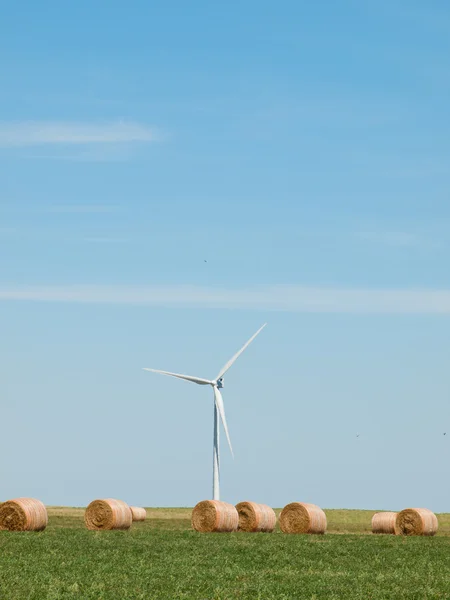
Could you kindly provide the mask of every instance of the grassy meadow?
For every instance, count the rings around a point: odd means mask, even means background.
[[[387,599],[450,599],[450,515],[439,515],[439,533],[435,538],[402,537],[370,534],[371,517],[375,511],[327,510],[328,532],[325,536],[300,536],[283,534],[278,530],[272,534],[200,534],[190,529],[190,509],[148,509],[146,523],[135,523],[129,532],[91,532],[84,528],[83,509],[49,507],[49,525],[43,533],[20,533],[0,532],[0,600],[58,600],[66,599],[89,600],[166,600],[301,599]]]

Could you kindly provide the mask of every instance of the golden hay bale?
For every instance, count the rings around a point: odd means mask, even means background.
[[[124,501],[113,499],[104,499],[102,500],[95,500],[90,503],[86,509],[85,514],[85,523],[87,528],[91,530],[126,530],[130,528],[132,523],[132,513],[129,506]]]
[[[405,509],[398,513],[395,523],[395,535],[416,535],[431,536],[435,535],[438,529],[438,521],[436,515],[428,509],[422,508],[417,508],[413,509]]]
[[[239,521],[239,516],[235,506],[222,501],[212,500],[206,500],[198,503],[194,508],[192,512],[191,522],[192,526],[196,531],[203,532],[232,532],[237,530]]]
[[[130,509],[132,513],[132,521],[145,521],[146,517],[146,512],[145,508],[130,506]]]
[[[390,512],[386,511],[386,512],[375,513],[372,518],[372,532],[375,534],[395,534],[395,521],[397,516],[397,512]]]
[[[239,516],[238,530],[248,532],[273,532],[276,524],[276,515],[272,508],[264,504],[256,504],[258,503],[244,501],[235,506]]]
[[[19,531],[42,531],[46,528],[48,521],[48,517],[46,507],[41,501],[31,498],[17,498],[0,504],[0,530]]]
[[[308,534],[324,534],[327,527],[327,520],[325,514],[321,508],[313,504],[307,503],[293,502],[284,507],[280,515],[279,521],[281,530],[285,533]]]

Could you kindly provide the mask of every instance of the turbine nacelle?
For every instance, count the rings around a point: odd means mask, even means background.
[[[220,378],[216,380],[212,381],[212,385],[218,387],[216,388],[222,389],[224,386],[223,377]]]

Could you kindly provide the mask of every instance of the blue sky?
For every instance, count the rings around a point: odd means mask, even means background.
[[[0,445],[1,497],[34,496],[49,504],[84,505],[96,497],[115,497],[146,506],[190,506],[211,495],[213,399],[206,389],[142,371],[145,366],[211,377],[264,321],[269,325],[227,374],[223,396],[236,460],[222,443],[222,498],[234,503],[247,499],[279,506],[298,499],[328,507],[395,509],[416,505],[447,512],[450,487],[446,477],[450,438],[448,359],[450,344],[450,124],[448,102],[450,87],[450,9],[445,1],[303,1],[173,2],[18,2],[2,9],[0,80],[0,382],[3,424]]]

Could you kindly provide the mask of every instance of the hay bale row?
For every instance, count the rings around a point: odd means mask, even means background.
[[[0,530],[15,531],[42,531],[46,528],[48,521],[47,511],[45,505],[39,500],[32,498],[17,498],[5,502],[0,505]]]
[[[438,521],[436,515],[428,509],[420,508],[414,509],[405,509],[398,513],[392,512],[380,512],[373,515],[372,520],[372,532],[375,534],[390,534],[412,536],[412,535],[425,536],[432,536],[436,534],[438,529]]]
[[[87,528],[91,530],[126,530],[130,528],[133,521],[144,521],[146,517],[146,512],[144,508],[136,507],[129,507],[124,501],[113,499],[97,500],[90,503],[85,512],[85,523]],[[43,531],[48,523],[48,514],[45,506],[41,501],[31,498],[17,498],[0,504],[0,530],[15,531]]]
[[[234,507],[224,502],[216,501],[202,501],[196,505],[192,513],[192,525],[195,530],[202,532],[229,532],[238,530],[248,532],[272,532],[276,524],[276,517],[274,511],[266,505],[249,502],[241,502]],[[436,515],[429,509],[406,509],[398,513],[386,511],[374,514],[372,518],[372,533],[379,534],[414,535],[431,536],[436,535],[438,528],[438,521]],[[284,506],[279,518],[281,532],[295,534],[325,534],[327,527],[327,520],[324,511],[316,505],[308,503],[294,502]]]
[[[276,524],[276,515],[272,508],[266,505],[249,502],[242,502],[234,506],[225,502],[206,500],[198,503],[193,509],[191,522],[194,530],[201,532],[230,532],[234,531],[257,532],[273,532]],[[325,533],[327,526],[326,516],[322,509],[313,504],[294,502],[285,506],[280,516],[280,528],[285,533],[310,534],[321,534]]]
[[[191,522],[194,529],[200,532],[231,532],[235,531],[256,532],[272,532],[276,524],[276,516],[272,508],[266,505],[249,502],[242,502],[234,506],[225,502],[209,500],[198,503],[193,509]],[[377,534],[390,534],[412,536],[434,536],[438,529],[438,521],[436,515],[427,508],[404,509],[398,513],[385,511],[374,514],[372,518],[372,533]],[[129,530],[133,521],[144,521],[146,517],[146,509],[139,507],[130,507],[124,501],[113,499],[91,501],[85,512],[85,524],[88,529],[97,531],[104,530]],[[49,522],[46,507],[41,501],[31,498],[17,498],[0,504],[0,530],[15,531],[43,531]],[[327,527],[327,520],[324,511],[314,504],[294,502],[284,506],[279,518],[281,531],[285,533],[304,534],[324,534]]]

